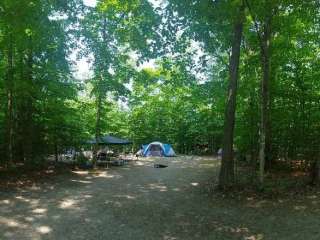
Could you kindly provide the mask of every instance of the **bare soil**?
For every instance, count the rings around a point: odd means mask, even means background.
[[[0,191],[0,239],[12,239],[16,240],[27,239],[35,240],[39,239],[94,240],[100,239],[121,240],[132,239],[145,240],[231,239],[263,240],[268,239],[320,239],[320,210],[319,193],[308,195],[301,198],[292,199],[288,198],[267,200],[251,198],[224,198],[206,190],[207,183],[216,178],[219,166],[219,161],[213,158],[203,157],[178,157],[165,159],[143,159],[125,166],[96,171],[80,171],[68,172],[48,178],[42,177],[42,182],[34,182],[30,185]],[[154,168],[154,163],[168,165],[168,168]]]

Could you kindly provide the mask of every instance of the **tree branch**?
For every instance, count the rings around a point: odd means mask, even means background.
[[[258,39],[260,43],[260,45],[263,41],[262,36],[262,34],[258,25],[258,21],[256,19],[255,15],[254,15],[251,7],[248,0],[244,0],[246,5],[247,5],[248,11],[249,9],[249,14],[250,14],[253,20],[255,28],[257,32]]]

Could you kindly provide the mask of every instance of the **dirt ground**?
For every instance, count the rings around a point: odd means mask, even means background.
[[[180,157],[165,159],[143,159],[123,167],[116,167],[95,173],[83,171],[60,175],[45,182],[14,190],[0,192],[0,239],[12,239],[16,240],[25,239],[62,239],[71,240],[76,239],[95,240],[99,239],[122,240],[130,239],[147,240],[230,239],[264,240],[269,239],[320,239],[320,212],[318,195],[311,195],[302,201],[298,199],[288,199],[272,201],[247,199],[243,200],[227,200],[216,198],[203,189],[203,184],[217,175],[219,165],[219,161],[215,159],[195,157]],[[153,168],[154,161],[163,164],[167,164],[168,168]]]

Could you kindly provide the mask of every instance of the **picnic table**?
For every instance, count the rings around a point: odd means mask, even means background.
[[[109,168],[109,165],[116,166],[122,166],[128,163],[128,160],[126,160],[120,157],[121,156],[116,157],[112,157],[109,156],[105,157],[98,157],[97,162],[97,164],[102,165],[103,165],[107,168]]]

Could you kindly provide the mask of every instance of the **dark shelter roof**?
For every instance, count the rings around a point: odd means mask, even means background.
[[[126,139],[123,139],[116,137],[108,135],[104,136],[103,136],[98,139],[98,144],[103,145],[123,145],[132,144],[132,142]],[[87,141],[88,144],[96,144],[96,139],[92,139],[92,140]]]

